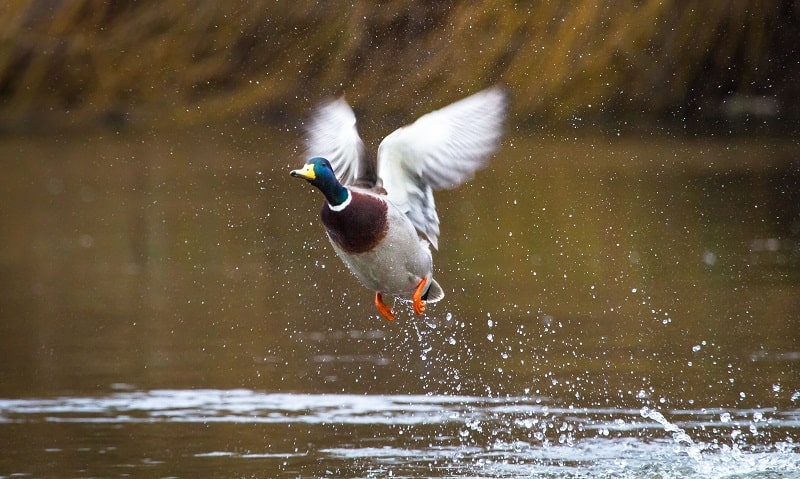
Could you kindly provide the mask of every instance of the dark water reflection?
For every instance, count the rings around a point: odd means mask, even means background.
[[[513,136],[491,167],[466,187],[436,196],[442,223],[441,250],[435,256],[436,275],[448,296],[419,320],[403,305],[397,323],[378,319],[370,292],[357,285],[333,254],[316,219],[320,196],[286,173],[298,163],[293,139],[260,132],[207,132],[12,139],[0,140],[2,247],[0,251],[0,398],[92,397],[122,390],[246,389],[271,392],[542,397],[557,407],[699,410],[706,408],[797,410],[800,399],[800,148],[794,141],[761,139],[689,140],[528,139]],[[59,425],[50,424],[35,433],[58,434]],[[174,433],[191,441],[195,434],[180,427]],[[789,426],[788,437],[799,440],[797,429]]]

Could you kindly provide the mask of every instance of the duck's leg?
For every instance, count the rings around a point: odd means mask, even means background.
[[[429,280],[424,276],[418,285],[412,297],[413,303],[413,309],[417,315],[421,315],[425,312],[426,302],[421,298],[425,290],[425,286],[426,286]]]
[[[394,321],[395,317],[390,307],[383,302],[382,296],[380,292],[376,292],[375,299],[375,304],[379,311],[381,315],[385,318],[390,321]]]

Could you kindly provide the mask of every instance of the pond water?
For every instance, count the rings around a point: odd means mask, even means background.
[[[724,477],[785,477],[800,465],[792,431],[800,427],[800,413],[779,413],[773,409],[741,410],[726,409],[670,411],[671,423],[661,412],[645,407],[641,409],[561,407],[547,398],[517,397],[498,398],[433,395],[373,395],[266,393],[247,390],[206,390],[196,389],[114,393],[103,396],[0,400],[9,448],[3,460],[11,467],[34,477],[54,475],[54,467],[68,476],[232,477]]]
[[[436,195],[443,229],[434,267],[447,296],[418,319],[407,304],[397,301],[398,320],[390,323],[378,317],[371,296],[341,266],[317,221],[320,193],[287,173],[299,164],[296,136],[254,127],[247,129],[1,138],[0,236],[0,477],[471,477],[476,478],[571,477],[800,477],[800,444],[800,147],[796,141],[764,138],[564,138],[512,133],[490,167],[463,188]]]

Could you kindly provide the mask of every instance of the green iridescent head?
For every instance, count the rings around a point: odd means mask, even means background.
[[[291,176],[302,178],[306,180],[321,191],[332,206],[336,206],[340,205],[346,201],[349,195],[348,191],[337,179],[333,169],[330,163],[327,159],[320,157],[313,157],[300,169],[290,171]]]

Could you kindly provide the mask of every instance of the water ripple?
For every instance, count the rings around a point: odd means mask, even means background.
[[[742,409],[656,410],[652,409],[559,407],[547,398],[517,397],[490,398],[471,396],[315,394],[272,393],[240,389],[232,390],[179,390],[123,391],[103,396],[12,399],[0,399],[0,425],[29,425],[59,423],[129,425],[154,423],[169,427],[195,423],[204,425],[271,424],[280,428],[302,423],[309,428],[295,443],[311,444],[342,429],[369,428],[369,433],[334,442],[327,440],[306,448],[283,446],[281,450],[228,450],[212,446],[191,453],[197,461],[272,461],[288,473],[316,460],[357,471],[353,476],[384,477],[389,470],[394,477],[418,477],[421,472],[432,477],[529,477],[539,475],[558,478],[589,477],[600,471],[604,477],[788,477],[800,468],[800,410]]]

